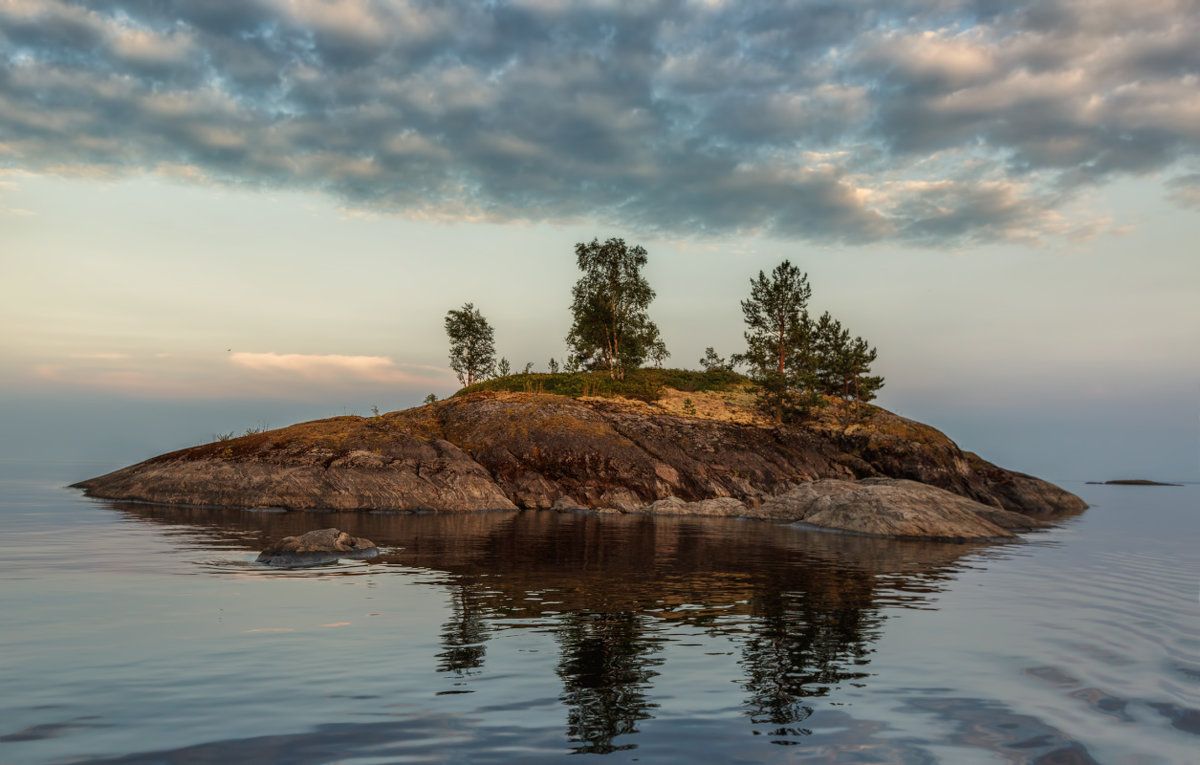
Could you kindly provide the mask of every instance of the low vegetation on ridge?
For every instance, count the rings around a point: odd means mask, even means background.
[[[573,397],[621,397],[649,402],[659,400],[667,389],[688,393],[699,392],[728,391],[745,387],[750,382],[747,377],[731,370],[716,370],[706,371],[653,368],[628,369],[622,379],[614,379],[606,370],[547,373],[521,373],[490,378],[460,389],[454,396],[459,396],[484,390],[523,393],[541,393]]]

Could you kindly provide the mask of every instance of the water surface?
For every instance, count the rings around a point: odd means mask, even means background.
[[[750,521],[617,517],[533,512],[466,515],[284,514],[177,508],[87,500],[61,485],[89,474],[81,465],[6,465],[0,487],[0,609],[0,762],[224,763],[229,762],[558,762],[578,754],[611,762],[1184,763],[1200,752],[1200,507],[1200,488],[1068,486],[1094,505],[1087,513],[1019,544],[982,546],[873,540]],[[381,558],[308,569],[276,570],[253,563],[259,549],[282,536],[333,525],[386,546]]]

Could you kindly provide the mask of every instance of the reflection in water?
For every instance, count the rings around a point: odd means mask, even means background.
[[[263,513],[118,503],[109,505],[133,521],[159,524],[210,553],[214,546],[248,554],[284,536],[330,525],[373,540],[386,550],[378,559],[311,575],[340,576],[392,570],[435,572],[450,596],[435,666],[456,678],[456,686],[483,672],[488,640],[509,629],[551,630],[560,653],[554,671],[561,680],[567,736],[578,753],[607,753],[635,747],[639,723],[655,716],[654,681],[667,669],[661,634],[667,627],[685,627],[720,640],[733,641],[739,654],[744,710],[754,732],[778,743],[797,743],[809,737],[813,702],[845,683],[866,684],[872,643],[880,637],[883,605],[922,605],[955,573],[957,560],[974,549],[962,544],[910,543],[810,532],[765,523],[708,519],[619,517],[532,512],[454,515]],[[248,566],[244,562],[228,563],[228,570],[265,576],[296,575]]]
[[[743,652],[749,713],[753,724],[770,726],[765,732],[779,743],[792,743],[779,737],[807,736],[811,731],[798,725],[812,714],[813,708],[805,700],[827,695],[833,687],[847,681],[862,681],[869,674],[858,668],[867,663],[868,639],[875,637],[881,619],[873,608],[837,606],[831,609],[820,602],[820,593],[774,591],[761,594],[753,603],[757,618],[752,623],[752,634],[745,640]]]
[[[476,674],[482,666],[486,650],[485,644],[488,634],[485,621],[486,611],[480,604],[480,587],[476,584],[463,582],[457,585],[450,602],[451,617],[443,627],[441,634],[444,649],[437,655],[439,671],[453,673],[461,677]]]
[[[629,612],[601,613],[577,613],[565,615],[557,633],[562,653],[557,672],[564,682],[565,691],[562,700],[568,707],[568,734],[571,741],[581,743],[573,750],[579,753],[603,753],[634,748],[633,744],[618,746],[613,743],[614,737],[637,732],[637,721],[652,717],[650,711],[655,705],[649,701],[647,694],[651,678],[659,674],[651,668],[662,663],[655,655],[659,647],[646,638],[646,627],[643,616]]]

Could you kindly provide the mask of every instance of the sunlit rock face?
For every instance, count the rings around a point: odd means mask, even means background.
[[[1037,478],[1005,470],[961,450],[940,431],[872,407],[851,420],[833,411],[800,424],[782,425],[718,415],[686,416],[642,402],[510,393],[483,392],[377,417],[337,417],[181,450],[79,484],[91,497],[219,507],[455,512],[528,509],[587,510],[756,517],[792,520],[859,533],[899,536],[977,539],[1009,536],[1011,531],[1037,526],[1042,519],[1083,510],[1087,506],[1074,495]]]

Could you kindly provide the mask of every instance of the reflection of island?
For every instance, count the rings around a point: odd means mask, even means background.
[[[882,599],[924,604],[955,571],[955,561],[974,548],[960,544],[908,542],[810,532],[770,524],[728,520],[558,514],[544,512],[440,515],[282,514],[115,503],[109,506],[137,520],[170,526],[173,535],[201,546],[248,550],[321,524],[375,540],[386,552],[368,566],[401,565],[445,573],[451,596],[436,666],[460,678],[483,673],[489,637],[522,624],[551,625],[560,651],[555,671],[562,681],[568,735],[578,752],[609,752],[635,745],[619,738],[637,732],[638,722],[654,716],[654,677],[671,671],[660,634],[677,623],[738,644],[746,711],[756,733],[781,741],[803,735],[813,702],[844,682],[868,682],[867,662],[880,633]]]

